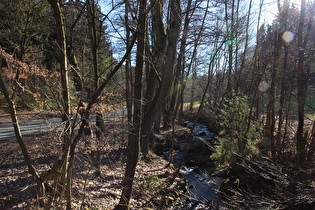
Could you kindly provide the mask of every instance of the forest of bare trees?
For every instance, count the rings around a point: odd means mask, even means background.
[[[186,209],[185,203],[180,207],[174,207],[185,195],[187,188],[177,189],[184,179],[180,172],[182,164],[192,163],[200,175],[206,173],[223,180],[219,189],[220,201],[202,202],[205,208],[270,209],[311,209],[315,206],[314,163],[315,141],[315,1],[307,0],[294,1],[286,0],[202,0],[152,0],[148,1],[142,0],[0,0],[0,114],[3,119],[0,125],[0,132],[10,125],[14,131],[14,142],[8,135],[0,139],[2,145],[0,171],[0,209],[23,208],[64,209]],[[54,117],[62,119],[57,128],[28,136],[21,131],[20,124],[31,119],[23,119],[23,113],[31,113],[34,119],[42,118],[39,113],[44,113],[45,119]],[[107,193],[105,197],[112,198],[111,202],[87,199],[87,184],[95,181],[94,187],[108,186],[118,181],[117,187]],[[200,123],[206,125],[214,137],[197,144],[195,127]],[[27,199],[20,195],[32,188],[31,196]],[[172,162],[178,154],[182,154],[180,164]],[[120,179],[104,179],[119,172]],[[10,174],[10,170],[18,170],[21,177]],[[35,148],[34,144],[38,139],[42,148]],[[154,171],[160,171],[164,174],[147,175]],[[189,159],[198,153],[198,161]],[[202,167],[196,163],[201,160],[206,162]],[[31,180],[21,184],[22,177]],[[25,168],[18,169],[19,160]],[[78,187],[81,179],[84,184],[82,188]],[[255,189],[259,183],[262,191]],[[192,122],[192,126],[187,126],[187,121]]]

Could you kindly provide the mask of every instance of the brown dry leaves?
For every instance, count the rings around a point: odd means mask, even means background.
[[[111,209],[118,204],[121,191],[121,182],[124,175],[126,151],[125,147],[126,135],[120,130],[116,130],[120,126],[116,124],[109,130],[103,141],[101,149],[102,154],[101,177],[95,177],[93,176],[94,169],[91,163],[91,158],[88,153],[92,146],[86,145],[86,141],[90,141],[89,136],[82,140],[78,146],[76,153],[75,166],[75,174],[73,182],[73,209],[78,209],[84,207],[92,209]],[[14,209],[18,208],[31,209],[39,209],[36,197],[36,187],[34,182],[28,172],[19,147],[17,143],[15,141],[2,144],[0,148],[0,209]],[[159,198],[158,191],[162,188],[172,172],[172,168],[164,168],[168,162],[152,153],[152,162],[148,163],[140,161],[138,165],[134,182],[134,188],[131,201],[131,208],[135,209],[152,207],[151,198]],[[26,144],[34,164],[37,169],[41,172],[47,171],[57,158],[61,145],[59,141],[60,133],[55,132],[50,134],[40,135],[25,139]],[[59,206],[62,210],[65,203],[60,201]],[[117,136],[117,132],[122,133],[118,140]]]
[[[19,72],[19,78],[26,79],[30,76],[35,76],[47,78],[59,78],[59,74],[50,72],[46,69],[41,68],[35,65],[31,65],[14,58],[13,56],[7,53],[0,47],[0,58],[1,58],[6,61],[7,65],[7,67],[2,67],[1,69],[4,74],[7,78],[12,79],[16,77],[18,70]]]

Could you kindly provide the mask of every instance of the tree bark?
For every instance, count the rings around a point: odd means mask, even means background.
[[[233,51],[234,33],[235,33],[234,28],[234,10],[235,0],[232,0],[232,7],[231,5],[232,10],[231,15],[231,20],[229,24],[228,10],[229,6],[228,5],[228,1],[226,0],[224,1],[225,7],[225,11],[226,31],[228,39],[227,41],[228,47],[228,59],[227,82],[227,94],[230,95],[231,95],[232,91],[232,78],[233,60]]]
[[[277,90],[279,75],[281,53],[280,53],[283,45],[282,36],[285,29],[283,25],[279,30],[276,35],[276,42],[274,48],[274,60],[271,87],[270,85],[269,101],[267,107],[267,117],[265,129],[265,134],[268,142],[269,141],[270,141],[270,145],[272,158],[275,158],[276,149],[275,146],[274,129],[275,131],[275,105]],[[280,4],[279,0],[278,0],[278,4],[279,16],[280,25],[285,24],[285,20],[286,18],[289,5],[289,1],[287,0],[284,1],[283,6],[280,6]]]
[[[99,48],[103,34],[102,29],[102,22],[99,18],[99,12],[95,0],[87,0],[87,9],[88,13],[87,16],[90,33],[90,37],[92,52],[93,61],[94,79],[94,87],[96,91],[99,87],[99,82],[100,78],[99,73]],[[96,150],[91,152],[92,162],[93,160],[93,165],[95,169],[94,175],[97,177],[101,175],[100,168],[101,151],[100,153],[102,135],[105,130],[103,115],[101,111],[96,111],[96,129],[95,133],[96,133],[97,144]],[[96,101],[97,105],[99,102],[99,98]]]
[[[74,155],[76,146],[83,134],[84,128],[88,125],[88,121],[90,114],[91,109],[92,107],[95,103],[103,90],[108,84],[115,74],[122,66],[123,64],[130,54],[136,41],[137,37],[139,33],[138,31],[135,31],[131,39],[130,44],[127,48],[127,49],[123,57],[120,61],[111,72],[108,73],[105,80],[95,92],[92,97],[86,108],[82,110],[81,115],[81,124],[76,136],[75,136],[70,148],[70,162],[72,168],[74,164]]]
[[[281,137],[282,139],[282,128],[284,120],[283,112],[284,110],[286,93],[287,89],[285,83],[285,79],[288,66],[288,47],[286,44],[284,47],[284,52],[283,65],[281,75],[281,86],[280,97],[278,114],[278,118],[279,118],[278,122],[278,126],[276,140],[276,151],[280,156],[282,152]]]
[[[123,188],[120,199],[119,203],[115,209],[128,209],[129,205],[135,172],[138,160],[139,152],[139,146],[141,129],[142,101],[142,83],[143,67],[145,55],[146,22],[146,16],[147,18],[146,9],[147,5],[146,0],[139,0],[140,7],[139,10],[140,14],[139,15],[139,30],[137,50],[136,65],[135,71],[134,92],[134,106],[133,121],[133,125],[130,129],[128,137],[128,147],[127,162],[125,174],[122,184]]]
[[[32,175],[34,179],[37,184],[38,189],[38,193],[39,199],[43,199],[42,198],[45,194],[45,186],[39,174],[33,165],[26,146],[23,139],[22,135],[20,131],[19,124],[14,103],[14,101],[12,101],[7,88],[1,72],[0,70],[0,88],[4,96],[9,108],[12,122],[16,138],[22,152],[24,159],[25,162],[31,175]],[[0,58],[4,51],[0,48]]]
[[[305,52],[312,25],[313,20],[315,3],[314,3],[311,11],[310,18],[305,34],[303,33],[304,29],[305,22],[306,8],[306,4],[305,0],[301,0],[300,20],[297,34],[298,38],[298,50],[299,48],[298,55],[297,75],[298,77],[297,81],[298,95],[298,126],[296,134],[297,139],[296,140],[296,146],[299,162],[301,164],[305,163],[306,153],[306,140],[304,136],[304,110],[306,98],[307,87],[310,69],[309,61],[305,62]]]
[[[151,3],[153,5],[151,13],[152,13],[152,36],[153,41],[152,45],[154,46],[152,52],[152,64],[150,69],[147,73],[148,75],[146,83],[147,83],[147,86],[144,97],[143,118],[144,120],[142,124],[142,133],[140,143],[140,147],[142,154],[146,157],[148,153],[148,148],[146,149],[149,145],[149,141],[154,122],[156,115],[162,109],[158,108],[154,111],[155,102],[160,87],[162,82],[163,67],[165,60],[165,56],[167,45],[167,36],[163,21],[163,7],[164,5],[162,0],[154,1],[152,0]]]
[[[244,46],[244,51],[243,51],[241,63],[240,68],[238,73],[238,77],[236,83],[236,92],[238,92],[241,78],[243,69],[244,69],[245,63],[247,52],[249,36],[249,32],[250,20],[252,5],[253,0],[250,0],[249,6],[247,14],[246,29],[246,34]],[[258,24],[259,26],[259,23]]]
[[[67,55],[69,63],[71,66],[71,72],[72,78],[75,88],[77,92],[82,91],[83,86],[82,81],[82,79],[79,73],[80,72],[80,68],[79,68],[77,59],[76,55],[74,51],[73,42],[73,32],[75,27],[82,16],[83,14],[83,10],[85,6],[84,5],[80,12],[76,18],[74,22],[71,26],[68,33],[67,40]]]
[[[160,110],[165,100],[168,95],[173,82],[174,74],[174,69],[177,43],[180,31],[181,23],[181,15],[180,0],[174,0],[170,2],[170,29],[167,35],[167,43],[163,43],[166,39],[163,25],[158,28],[160,30],[158,33],[162,34],[162,49],[167,49],[160,52],[166,52],[160,56],[157,61],[163,61],[160,65],[155,62],[155,66],[161,73],[161,80],[157,91],[153,99],[150,103],[145,110],[142,130],[142,138],[141,151],[144,157],[148,157],[149,147],[149,141],[153,126],[156,115]],[[159,18],[162,22],[162,16],[156,18]],[[159,24],[163,24],[161,21]],[[159,14],[162,15],[162,13]]]
[[[66,38],[64,17],[62,11],[59,1],[55,0],[48,0],[54,13],[54,18],[56,22],[56,25],[58,37],[58,46],[60,53],[60,70],[62,93],[62,120],[65,124],[63,141],[62,170],[60,180],[59,182],[61,186],[65,186],[66,179],[71,180],[68,173],[69,159],[69,155],[71,142],[72,128],[70,119],[71,112],[69,90],[69,80],[67,64]],[[67,201],[67,209],[71,209],[71,184],[69,181],[66,186],[67,190],[67,195],[66,193]],[[65,189],[63,187],[62,193]]]
[[[133,93],[132,88],[132,75],[130,63],[130,55],[129,55],[125,63],[125,95],[126,101],[127,115],[128,127],[130,122],[131,124],[132,122],[132,98]],[[126,40],[126,47],[127,49],[130,44],[130,27],[128,22],[129,20],[129,6],[130,8],[129,1],[127,0],[125,2],[125,20]]]
[[[313,123],[310,136],[310,144],[307,158],[308,162],[310,162],[311,163],[314,158],[315,148],[315,121],[313,121]]]
[[[180,44],[179,54],[177,60],[175,76],[173,85],[173,89],[172,94],[170,97],[168,112],[170,116],[167,116],[168,118],[173,120],[173,122],[176,116],[178,108],[179,108],[182,101],[182,99],[181,101],[183,91],[181,91],[184,85],[184,61],[185,52],[187,41],[187,37],[189,30],[190,15],[194,13],[196,7],[191,8],[192,0],[188,0],[186,9],[186,13],[184,23],[181,41]],[[179,115],[179,118],[183,117],[182,116],[182,111]],[[164,116],[166,115],[165,113]]]

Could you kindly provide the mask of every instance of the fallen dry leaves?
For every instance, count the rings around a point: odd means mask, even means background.
[[[102,154],[101,177],[96,177],[93,175],[94,169],[91,163],[91,159],[89,155],[90,148],[86,141],[91,141],[88,139],[83,139],[77,147],[75,163],[75,175],[73,181],[73,209],[87,208],[92,209],[111,209],[118,203],[122,187],[121,182],[124,175],[126,152],[125,146],[126,135],[122,128],[119,131],[119,124],[108,126],[108,131],[104,137],[101,149]],[[10,142],[1,144],[0,151],[0,209],[40,209],[36,196],[36,186],[28,171],[18,144],[15,142]],[[134,209],[154,207],[151,200],[159,197],[158,192],[165,186],[165,182],[173,172],[172,168],[164,167],[167,165],[167,161],[160,157],[152,154],[152,161],[149,163],[143,161],[139,161],[136,174],[131,202],[131,208]],[[30,137],[25,139],[25,141],[34,165],[39,172],[47,171],[57,158],[61,148],[59,140],[59,133],[53,132],[48,134]],[[61,201],[56,208],[64,209],[65,201]]]

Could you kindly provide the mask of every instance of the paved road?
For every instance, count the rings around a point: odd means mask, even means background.
[[[44,132],[49,131],[62,126],[62,120],[59,118],[46,118],[48,119],[34,120],[26,122],[22,122],[19,124],[22,135],[23,136],[27,136],[35,134],[43,133]],[[8,123],[4,124],[0,124],[0,144],[15,140],[15,136],[14,129],[12,125],[12,123]],[[116,112],[112,111],[107,113],[104,113],[104,119],[106,120],[110,120],[119,118],[123,116],[125,111],[126,113],[125,107],[123,107]],[[95,114],[91,114],[90,118],[91,122],[95,122]]]
[[[18,125],[20,125],[20,129],[23,136],[31,135],[37,133],[41,133],[47,131],[52,130],[62,125],[61,120],[60,118],[50,118],[48,119],[34,120],[26,122],[22,122]],[[12,123],[8,123],[6,124],[0,124],[0,143],[5,143],[16,138],[15,137],[14,129]]]

